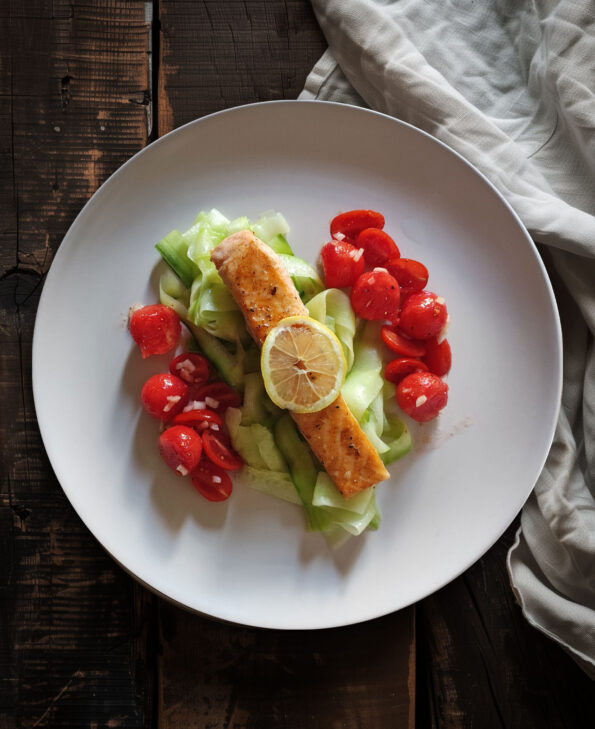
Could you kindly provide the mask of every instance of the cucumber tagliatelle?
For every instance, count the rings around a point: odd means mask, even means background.
[[[292,279],[311,316],[333,331],[341,343],[348,366],[348,374],[342,390],[345,400],[384,462],[389,463],[409,451],[411,442],[405,426],[396,415],[384,407],[382,365],[378,353],[372,345],[372,324],[358,327],[347,295],[338,289],[324,289],[318,274],[309,264],[293,255],[285,236],[289,229],[283,215],[268,212],[253,224],[245,217],[229,220],[217,210],[199,213],[188,232],[173,231],[155,246],[171,270],[166,270],[160,280],[160,302],[173,308],[190,328],[202,353],[214,364],[227,382],[245,393],[242,409],[228,409],[227,424],[233,445],[244,460],[247,483],[272,495],[303,504],[309,529],[323,531],[331,543],[336,544],[350,535],[377,528],[380,521],[373,488],[356,500],[343,498],[304,442],[291,419],[276,407],[265,394],[259,369],[258,349],[248,334],[242,315],[210,259],[210,253],[226,236],[243,229],[250,229],[264,242],[276,251]]]

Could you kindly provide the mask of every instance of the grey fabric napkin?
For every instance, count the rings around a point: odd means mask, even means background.
[[[528,621],[564,646],[584,669],[595,679],[595,305],[595,6],[591,0],[456,0],[313,0],[313,6],[330,47],[311,72],[300,98],[330,100],[367,106],[411,123],[447,143],[477,166],[497,187],[520,216],[536,243],[540,244],[556,289],[564,336],[564,382],[561,412],[553,445],[542,474],[522,512],[521,526],[507,560],[513,590]]]

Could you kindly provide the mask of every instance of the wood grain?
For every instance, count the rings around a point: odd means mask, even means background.
[[[3,3],[1,102],[0,120],[2,192],[2,220],[0,256],[0,398],[0,440],[2,452],[0,511],[2,553],[0,595],[0,727],[142,726],[151,698],[151,671],[146,669],[147,630],[153,603],[107,556],[75,515],[51,471],[36,424],[31,387],[31,345],[34,321],[43,279],[59,244],[73,218],[102,181],[147,141],[146,103],[148,88],[148,31],[142,2],[89,1],[73,3],[56,0],[50,2]]]
[[[246,727],[266,729],[313,727],[340,727],[346,729],[414,728],[414,641],[413,610],[407,610],[359,625],[322,631],[263,631],[221,624],[188,613],[163,603],[161,607],[162,651],[160,666],[159,727],[163,729],[182,727],[186,729],[240,729]]]
[[[225,108],[260,101],[296,98],[302,89],[308,72],[326,48],[326,43],[308,2],[303,0],[225,0],[186,1],[182,0],[159,0],[160,38],[160,56],[158,122],[159,135],[196,118]]]

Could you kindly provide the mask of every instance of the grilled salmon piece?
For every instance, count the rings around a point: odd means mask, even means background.
[[[224,282],[244,315],[248,330],[257,344],[261,347],[270,329],[289,316],[309,316],[289,275],[275,252],[250,231],[244,230],[227,237],[211,252],[211,258]],[[290,413],[313,451],[343,496],[349,497],[389,477],[388,471],[340,395],[331,405],[315,413]]]

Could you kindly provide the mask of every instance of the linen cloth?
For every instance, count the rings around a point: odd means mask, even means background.
[[[300,98],[330,100],[366,106],[413,124],[440,139],[466,157],[490,179],[517,212],[541,250],[557,294],[564,339],[564,380],[561,410],[553,444],[545,467],[521,515],[521,525],[507,559],[513,591],[528,621],[561,644],[591,677],[595,678],[595,210],[595,2],[587,0],[311,0],[330,48],[311,71]]]

